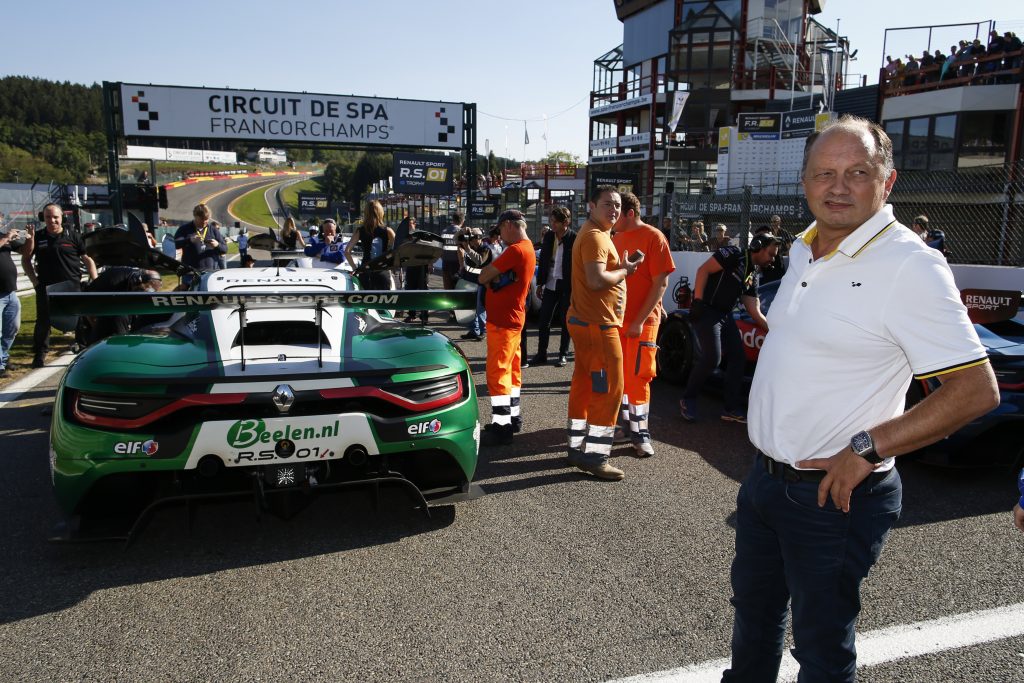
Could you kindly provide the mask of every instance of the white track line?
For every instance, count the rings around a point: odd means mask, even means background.
[[[29,391],[56,374],[63,371],[73,358],[74,354],[62,354],[44,368],[35,370],[6,387],[0,394],[0,410],[10,403],[19,400],[21,395]]]
[[[1012,605],[866,632],[857,635],[858,668],[876,666],[887,662],[985,643],[1017,636],[1024,634],[1024,602]],[[716,683],[721,680],[722,671],[730,666],[730,660],[723,658],[694,664],[681,668],[620,679],[614,683]],[[787,650],[783,657],[778,681],[796,681],[799,666]]]

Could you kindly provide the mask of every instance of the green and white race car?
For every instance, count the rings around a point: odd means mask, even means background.
[[[112,511],[130,511],[135,522],[125,537],[129,538],[154,509],[168,503],[229,496],[254,496],[263,509],[287,511],[316,491],[388,484],[403,486],[426,511],[428,499],[450,500],[471,497],[479,443],[478,407],[473,379],[465,356],[447,337],[431,329],[396,322],[388,310],[472,308],[471,293],[455,291],[360,291],[352,274],[339,270],[277,267],[223,270],[201,275],[195,288],[183,292],[53,295],[54,310],[92,315],[171,315],[169,320],[133,334],[110,337],[86,349],[70,364],[57,390],[50,435],[50,464],[58,504],[67,517],[54,538],[89,536],[88,521]]]

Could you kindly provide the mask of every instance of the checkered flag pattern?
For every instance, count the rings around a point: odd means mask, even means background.
[[[139,118],[137,120],[137,125],[139,130],[150,130],[150,122],[159,120],[159,113],[156,111],[151,111],[148,103],[144,101],[145,95],[145,91],[139,90],[135,95],[131,96],[131,101],[137,106]]]

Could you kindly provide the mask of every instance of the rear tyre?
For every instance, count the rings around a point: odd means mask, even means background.
[[[669,318],[661,328],[658,341],[659,347],[657,356],[658,368],[658,376],[672,384],[683,385],[687,380],[694,362],[694,343],[692,331],[687,321],[679,318]]]

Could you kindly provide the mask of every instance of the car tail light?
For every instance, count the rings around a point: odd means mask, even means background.
[[[461,373],[427,380],[392,384],[381,387],[371,386],[344,387],[320,390],[320,396],[325,399],[376,398],[381,399],[407,410],[420,412],[437,409],[456,402],[464,396],[464,385]]]
[[[144,396],[106,395],[72,391],[70,398],[73,417],[81,423],[92,426],[116,429],[137,429],[182,409],[201,406],[238,404],[245,400],[248,394],[240,393],[216,394],[196,394],[173,398],[157,398]]]

